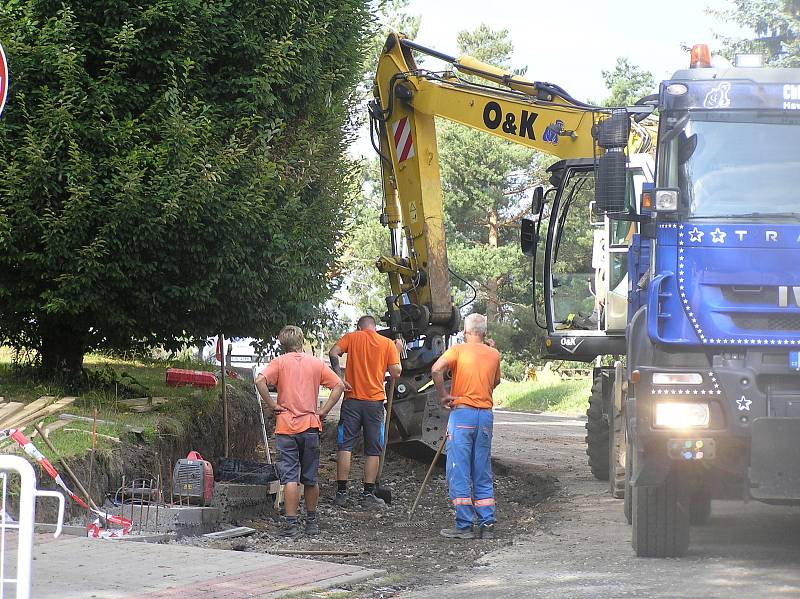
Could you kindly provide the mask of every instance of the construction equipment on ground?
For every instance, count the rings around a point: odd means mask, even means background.
[[[557,85],[529,80],[467,56],[455,58],[420,45],[394,32],[388,38],[378,62],[373,99],[369,106],[373,144],[380,157],[384,198],[382,221],[390,230],[392,254],[378,259],[377,268],[388,275],[392,294],[386,298],[388,337],[403,338],[409,347],[396,388],[389,442],[418,443],[437,450],[447,416],[440,408],[430,377],[430,366],[443,353],[451,335],[459,331],[460,307],[453,302],[446,248],[442,194],[434,118],[441,117],[562,159],[549,169],[556,193],[551,213],[564,218],[571,207],[584,209],[614,191],[597,188],[594,200],[594,172],[619,171],[640,189],[645,181],[652,181],[652,128],[638,123],[652,112],[652,106],[637,106],[619,110],[593,106],[577,100]],[[549,331],[555,357],[574,359],[576,354],[597,356],[609,341],[604,328],[593,331],[577,326]],[[523,224],[523,250],[535,259],[541,221],[545,220],[545,192],[540,186],[534,191],[531,209],[536,218]],[[639,225],[620,217],[603,216],[596,226],[598,243],[620,229],[627,244]],[[443,73],[419,68],[412,53],[419,52],[447,63],[450,69]],[[593,277],[603,270],[610,273],[619,262],[617,252],[607,252],[609,264],[599,265]],[[624,352],[624,323],[615,339],[619,353]],[[560,238],[545,260],[555,264]],[[550,320],[554,312],[552,298],[544,306]],[[624,298],[621,280],[610,290]],[[618,210],[627,214],[627,205],[623,203]]]

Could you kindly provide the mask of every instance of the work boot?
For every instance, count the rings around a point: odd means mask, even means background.
[[[295,538],[301,534],[300,528],[297,522],[290,522],[292,523],[287,523],[286,528],[282,531],[280,536],[286,538]]]
[[[347,504],[347,491],[337,491],[334,500],[334,504],[339,507],[345,507]]]
[[[386,507],[385,501],[377,497],[372,493],[363,493],[361,497],[361,507],[368,510],[373,510],[382,509]]]
[[[482,539],[494,539],[494,530],[495,526],[493,522],[479,527],[479,537]]]
[[[313,520],[307,520],[305,527],[305,534],[309,536],[315,536],[320,534],[320,528],[317,520],[315,519]]]
[[[475,535],[472,527],[464,528],[460,528],[454,527],[452,528],[444,529],[440,530],[440,535],[447,538],[460,539],[474,539]]]

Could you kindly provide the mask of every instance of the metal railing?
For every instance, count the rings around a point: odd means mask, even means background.
[[[62,530],[64,511],[64,497],[59,491],[37,490],[34,470],[30,463],[20,456],[0,454],[0,599],[29,599],[31,590],[31,569],[33,538],[35,519],[35,504],[37,497],[54,497],[59,501],[58,516],[54,536],[58,537]],[[16,518],[10,513],[12,509],[9,494],[18,494],[19,501]],[[16,559],[7,559],[16,550]]]

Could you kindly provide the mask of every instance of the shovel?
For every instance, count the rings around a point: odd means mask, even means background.
[[[391,420],[393,401],[395,389],[395,378],[391,377],[387,400],[387,407],[384,428],[384,435],[382,451],[380,456],[378,473],[376,478],[375,495],[378,498],[383,500],[387,505],[391,504],[392,498],[391,489],[380,486],[381,477],[387,449],[389,433],[389,427]]]

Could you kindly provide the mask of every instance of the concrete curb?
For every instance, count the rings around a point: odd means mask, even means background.
[[[363,569],[354,573],[337,576],[316,582],[310,585],[298,586],[288,589],[274,592],[264,595],[264,599],[294,596],[300,593],[312,593],[339,586],[357,584],[373,578],[380,578],[388,573],[384,570]]]

